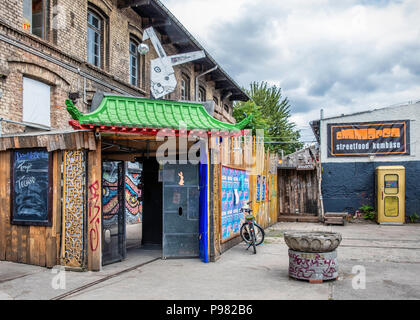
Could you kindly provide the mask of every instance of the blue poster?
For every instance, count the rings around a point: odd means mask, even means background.
[[[243,214],[240,210],[249,200],[249,176],[248,172],[244,170],[222,167],[222,240],[226,240],[239,235],[240,228],[244,220]]]
[[[261,201],[261,175],[257,175],[256,188],[257,188],[256,191],[256,201],[259,202]]]
[[[264,201],[266,197],[265,198],[266,192],[266,176],[263,176],[262,179],[262,201]]]

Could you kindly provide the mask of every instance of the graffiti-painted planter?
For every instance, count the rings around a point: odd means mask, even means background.
[[[328,280],[335,280],[338,276],[338,270],[337,251],[322,253],[307,253],[290,250],[289,251],[289,276],[296,279],[305,280],[312,282],[320,282]]]
[[[338,266],[337,253],[336,249],[341,242],[342,238],[341,234],[326,232],[289,232],[284,235],[285,242],[289,247],[289,276],[296,279],[305,280],[314,283],[337,279],[338,275]]]

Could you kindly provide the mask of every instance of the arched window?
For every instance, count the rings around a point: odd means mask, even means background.
[[[232,108],[231,108],[226,104],[222,107],[224,108],[226,113],[231,114],[232,114],[231,111],[232,113]]]
[[[198,101],[202,102],[206,101],[206,90],[202,87],[200,85],[198,95]]]
[[[182,73],[181,86],[181,100],[183,100],[187,101],[191,100],[190,91],[190,79],[187,75],[183,74]]]
[[[28,31],[32,34],[44,39],[46,39],[47,27],[46,29],[47,13],[46,15],[48,3],[47,0],[23,0],[23,28]]]
[[[104,68],[108,65],[107,60],[108,55],[107,50],[108,46],[106,40],[108,32],[107,29],[107,21],[106,16],[97,9],[90,5],[89,6],[87,18],[87,62],[99,68]]]
[[[220,105],[219,104],[219,101],[217,97],[213,97],[213,100],[216,106]]]
[[[139,86],[139,55],[138,50],[139,42],[135,39],[132,37],[130,37],[129,47],[130,63],[130,84],[134,86]]]

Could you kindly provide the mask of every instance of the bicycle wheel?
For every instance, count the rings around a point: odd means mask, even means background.
[[[263,228],[256,223],[254,223],[254,229],[255,233],[256,243],[257,246],[263,243],[265,238],[265,232]]]
[[[250,235],[248,224],[249,223],[245,223],[241,226],[240,233],[241,237],[244,242],[248,244],[250,244],[251,240]]]
[[[251,244],[253,247],[253,251],[255,255],[256,253],[256,240],[255,229],[253,224],[250,224],[249,228],[250,232]]]

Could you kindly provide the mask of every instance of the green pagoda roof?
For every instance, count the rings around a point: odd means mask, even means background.
[[[251,121],[252,115],[237,124],[226,123],[213,118],[201,104],[163,100],[154,100],[141,98],[113,95],[105,95],[98,108],[94,111],[88,114],[84,114],[80,112],[71,100],[66,100],[67,109],[74,120],[69,122],[75,129],[83,129],[97,127],[109,127],[115,130],[116,128],[147,129],[158,129],[167,128],[177,130],[181,128],[184,130],[202,130],[209,131],[213,130],[222,131],[239,131],[244,129],[247,124]]]

